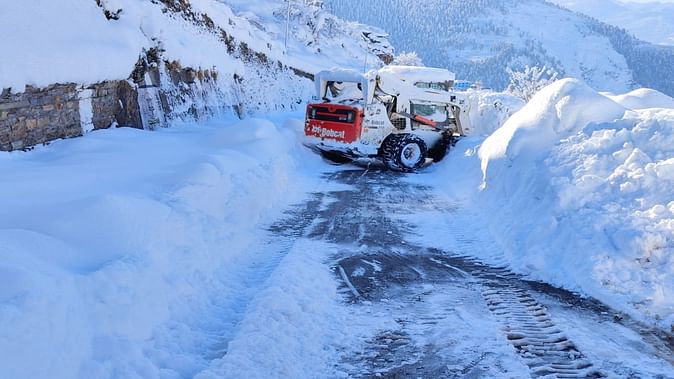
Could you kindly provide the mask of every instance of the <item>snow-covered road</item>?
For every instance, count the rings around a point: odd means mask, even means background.
[[[199,377],[273,377],[454,378],[607,377],[674,378],[672,341],[660,333],[619,314],[597,301],[521,277],[496,264],[485,264],[481,257],[492,257],[495,246],[468,209],[428,186],[413,183],[408,177],[377,170],[346,169],[326,173],[321,187],[269,228],[266,240],[261,241],[253,255],[260,263],[249,268],[250,288],[255,288],[232,329],[222,331],[227,349]]]
[[[492,235],[478,198],[468,196],[479,181],[479,161],[465,152],[480,141],[466,138],[449,160],[410,176],[353,166],[329,166],[298,142],[304,123],[294,115],[278,115],[275,120],[214,121],[212,125],[186,125],[151,133],[129,129],[102,130],[80,139],[59,141],[44,147],[0,156],[0,175],[12,185],[0,187],[0,378],[263,378],[416,377],[523,378],[550,375],[652,378],[674,378],[672,339],[663,331],[641,323],[597,301],[529,279],[537,272],[521,276],[506,269],[515,267]],[[463,175],[453,175],[457,166]]]

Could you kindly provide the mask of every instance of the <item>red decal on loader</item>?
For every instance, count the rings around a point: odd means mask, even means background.
[[[311,104],[307,106],[306,120],[305,125],[305,135],[322,139],[328,139],[335,140],[340,142],[349,143],[357,141],[360,135],[363,116],[362,110],[354,107],[336,104],[322,103],[324,104]]]

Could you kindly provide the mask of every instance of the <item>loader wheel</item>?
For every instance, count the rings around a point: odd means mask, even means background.
[[[425,142],[420,138],[414,135],[408,134],[394,134],[387,137],[382,146],[382,155],[383,161],[386,167],[391,170],[405,172],[412,172],[422,167],[425,162],[428,152]]]
[[[451,147],[453,147],[456,143],[456,138],[450,133],[443,133],[442,137],[428,152],[428,156],[433,159],[434,162],[440,162],[447,154]]]

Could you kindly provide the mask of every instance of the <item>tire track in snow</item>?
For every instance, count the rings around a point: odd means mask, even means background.
[[[527,284],[522,278],[503,267],[492,267],[471,258],[447,254],[444,258],[436,258],[439,263],[451,268],[466,272],[479,282],[483,296],[492,314],[501,322],[506,338],[515,348],[530,368],[533,377],[565,378],[599,378],[607,376],[601,371],[596,369],[590,360],[585,357],[573,341],[553,322],[546,308],[533,298],[526,288]],[[434,250],[437,254],[442,252]]]
[[[235,257],[226,263],[210,284],[209,290],[194,299],[182,312],[182,316],[168,322],[164,330],[154,345],[159,365],[177,373],[181,377],[192,377],[201,370],[207,368],[211,362],[222,358],[227,354],[229,344],[238,334],[241,321],[245,318],[249,307],[255,298],[265,287],[266,283],[293,248],[297,240],[303,238],[306,232],[314,222],[324,198],[323,193],[314,193],[303,203],[291,207],[282,218],[271,225],[260,233],[264,237],[258,242],[253,242],[246,253]],[[180,346],[176,346],[174,341],[181,341]]]
[[[494,267],[483,263],[476,259],[445,252],[443,257],[435,258],[438,263],[450,268],[465,272],[475,279],[480,286],[480,291],[490,311],[503,326],[504,335],[530,368],[532,377],[553,378],[606,378],[607,374],[597,369],[589,359],[584,356],[576,345],[553,321],[546,308],[533,298],[528,289],[528,282],[504,267]],[[475,240],[461,238],[459,240],[473,244]],[[436,249],[430,249],[439,256],[443,252]]]
[[[545,309],[525,291],[511,286],[502,286],[497,282],[495,286],[483,291],[483,295],[487,302],[490,310],[505,326],[504,330],[510,343],[515,347],[531,369],[533,377],[582,378],[592,378],[602,377],[606,375],[593,369],[593,364],[587,359],[583,355],[576,346],[553,322]]]
[[[437,325],[449,321],[448,314],[456,311],[450,302],[442,308],[430,308],[422,305],[431,298],[426,292],[414,293],[411,288],[427,283],[442,287],[444,292],[467,286],[485,304],[486,309],[501,326],[503,340],[509,343],[527,366],[533,378],[593,378],[632,373],[634,377],[641,377],[639,358],[616,364],[592,360],[569,335],[569,325],[560,325],[553,320],[551,312],[533,296],[550,296],[555,306],[570,307],[579,321],[586,317],[588,322],[613,322],[599,315],[612,311],[601,303],[543,283],[532,282],[508,270],[500,250],[473,230],[477,225],[471,218],[470,210],[463,211],[460,205],[442,201],[427,187],[406,183],[396,174],[372,171],[366,173],[346,171],[331,178],[353,188],[330,194],[337,200],[331,209],[325,212],[311,236],[343,245],[345,249],[337,254],[336,279],[344,283],[344,295],[352,305],[388,309],[402,318],[396,320],[400,328],[380,331],[365,342],[366,350],[351,358],[363,371],[351,371],[351,376],[368,378],[373,377],[458,377],[474,375],[487,358],[476,351],[474,366],[446,365],[447,357],[438,355],[442,345],[424,344],[416,340],[421,334],[438,332]],[[445,229],[431,228],[430,233],[446,232],[451,234],[449,249],[436,249],[423,247],[439,242],[429,240],[419,225],[442,222]],[[370,261],[376,261],[381,268],[377,273],[367,267]],[[590,343],[591,356],[597,357],[596,347]],[[360,296],[354,296],[346,282],[356,289]],[[470,257],[476,255],[486,258],[489,263]],[[448,284],[446,277],[462,278]],[[591,334],[582,338],[591,338],[604,336]],[[417,239],[421,242],[409,242],[410,237]],[[428,329],[419,333],[419,327]],[[344,280],[342,270],[348,275]]]
[[[286,212],[286,217],[272,224],[268,229],[270,235],[267,240],[257,246],[250,252],[242,269],[237,273],[238,281],[237,289],[232,296],[222,298],[223,302],[215,307],[222,309],[224,314],[230,315],[224,324],[219,325],[217,334],[219,341],[209,349],[209,359],[219,359],[227,353],[227,346],[237,333],[238,325],[245,316],[248,307],[268,279],[291,250],[297,239],[302,238],[309,227],[315,220],[324,197],[322,193],[316,193],[304,204],[295,206],[292,210]]]
[[[449,245],[450,255],[460,255],[462,260],[476,262],[478,271],[473,274],[480,277],[486,288],[511,288],[502,294],[511,300],[516,293],[526,296],[544,308],[543,302],[553,308],[552,312],[546,309],[548,318],[561,309],[571,310],[575,315],[576,320],[588,324],[592,334],[583,337],[581,341],[575,341],[590,349],[585,352],[594,357],[593,368],[579,369],[581,377],[597,377],[603,375],[622,377],[645,377],[664,378],[670,375],[655,374],[662,371],[663,363],[674,366],[674,336],[614,310],[598,300],[588,297],[542,282],[529,280],[507,268],[509,264],[496,244],[483,234],[475,233],[475,230],[483,230],[480,223],[471,220],[481,217],[470,210],[460,206],[459,211],[448,217],[442,217],[449,230],[454,231],[453,240]],[[642,355],[623,359],[607,359],[598,353],[596,342],[588,344],[587,339],[608,338],[608,343],[613,343],[612,339],[623,334],[628,335],[632,332],[637,336],[634,340],[625,339],[621,342],[630,346],[641,346],[632,352]],[[564,367],[553,363],[555,369],[548,373],[549,377],[564,377],[563,370],[575,367],[575,363]],[[647,374],[648,370],[641,371],[639,360],[651,361],[661,368],[653,369],[652,374]],[[574,327],[567,323],[564,336],[571,340],[569,336]],[[500,320],[505,324],[510,321],[501,316]],[[593,326],[601,328],[602,332],[592,330]],[[537,367],[541,362],[528,362]],[[586,372],[591,376],[583,376],[582,372]],[[465,225],[474,225],[466,229]],[[579,333],[571,333],[578,337]],[[603,334],[608,332],[616,335]],[[574,343],[578,351],[578,344]]]

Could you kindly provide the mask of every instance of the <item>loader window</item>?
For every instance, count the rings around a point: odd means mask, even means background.
[[[331,107],[327,106],[316,105],[311,107],[308,114],[309,119],[342,123],[352,124],[356,118],[356,109],[345,109],[339,108],[335,109],[331,109]]]
[[[431,103],[411,102],[411,110],[413,115],[418,115],[436,122],[439,124],[444,124],[448,122],[449,116],[447,106],[445,105]]]
[[[363,98],[363,95],[360,83],[346,82],[328,82],[328,90],[325,96],[324,100],[327,100],[331,102],[354,102],[359,100]]]
[[[449,91],[449,88],[451,88],[452,84],[451,82],[416,82],[414,85],[419,88],[436,90]]]

